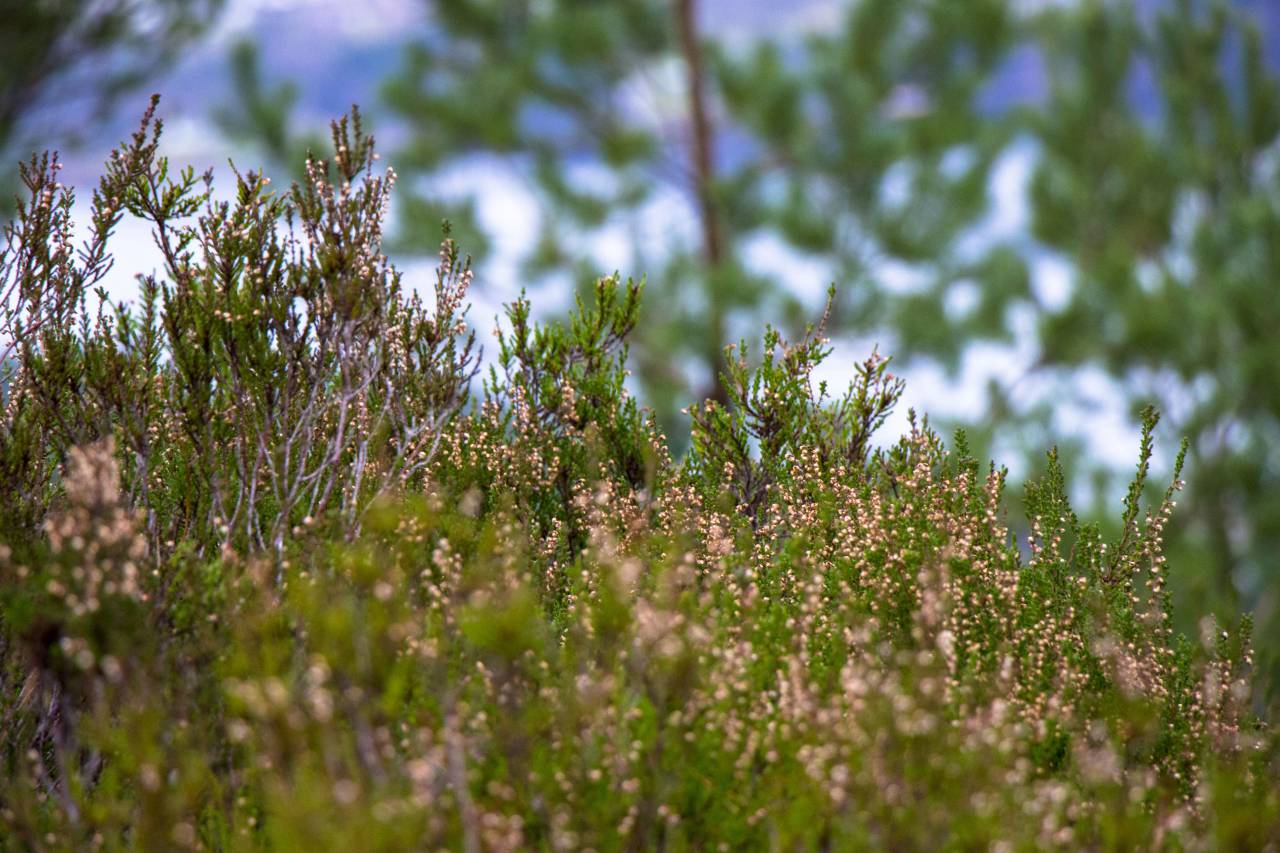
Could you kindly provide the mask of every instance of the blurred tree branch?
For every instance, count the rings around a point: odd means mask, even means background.
[[[49,142],[51,134],[68,135],[74,143],[89,126],[105,117],[120,96],[134,88],[159,68],[175,61],[192,41],[203,33],[221,10],[223,0],[0,0],[0,154],[7,164],[2,174],[12,175],[11,161],[23,159],[27,152],[21,146]],[[12,193],[6,188],[0,196],[0,213],[12,207]]]

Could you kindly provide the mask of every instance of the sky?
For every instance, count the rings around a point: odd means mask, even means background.
[[[81,187],[81,215],[104,156],[133,126],[149,91],[160,91],[166,127],[164,150],[176,163],[190,163],[199,171],[213,165],[225,192],[229,183],[225,165],[228,153],[242,166],[256,167],[255,154],[225,140],[210,117],[209,105],[228,100],[227,51],[237,39],[251,35],[263,45],[267,80],[292,79],[299,85],[298,121],[319,127],[353,103],[376,101],[379,81],[397,67],[405,35],[423,33],[425,4],[415,0],[232,0],[214,32],[177,65],[147,83],[135,97],[137,110],[122,103],[118,116],[85,147],[67,153],[64,180]],[[502,304],[519,293],[518,259],[535,239],[536,204],[520,180],[482,157],[463,162],[441,178],[440,189],[474,193],[480,201],[479,217],[494,240],[493,258],[481,269],[471,319],[483,334]],[[1036,400],[1037,388],[1021,379],[1037,355],[1031,335],[1034,316],[1014,318],[1023,332],[1014,346],[970,346],[957,377],[921,361],[899,370],[909,384],[898,419],[888,424],[886,437],[904,428],[907,407],[965,421],[982,415],[988,381],[1017,388],[1025,400]],[[1100,372],[1084,371],[1075,379],[1084,404],[1055,407],[1050,434],[1081,437],[1094,455],[1123,469],[1135,458],[1138,429],[1113,381]],[[732,44],[763,33],[800,32],[829,27],[839,21],[843,3],[836,0],[704,0],[701,9],[703,29]],[[1020,141],[1005,152],[990,183],[990,213],[970,236],[975,245],[1027,233],[1027,183],[1037,155],[1034,146]],[[831,274],[823,266],[786,249],[777,238],[763,237],[746,245],[745,258],[760,271],[785,272],[787,282],[817,312]],[[146,227],[126,221],[115,239],[116,266],[106,284],[113,298],[130,298],[136,291],[134,275],[159,264]],[[1033,98],[1046,83],[1035,56],[1015,53],[989,96],[994,107]],[[1032,287],[1048,306],[1064,302],[1070,290],[1071,267],[1046,251],[1032,253]],[[892,335],[886,331],[876,339],[836,339],[836,352],[819,375],[837,388],[852,376],[851,366],[878,343],[882,352],[893,353]],[[695,234],[697,221],[684,196],[659,192],[647,213],[647,228]],[[605,228],[592,246],[602,273],[626,269],[630,256],[627,234]],[[1280,33],[1280,3],[1250,2],[1266,32]],[[407,280],[426,288],[433,279],[426,262],[406,261]],[[881,278],[910,286],[911,270],[886,266]],[[556,306],[555,294],[538,293],[535,304]],[[962,290],[950,310],[965,310],[966,296]],[[912,92],[902,92],[903,103],[909,106]],[[1017,0],[1027,5],[1054,0]],[[1269,38],[1272,50],[1280,38]]]

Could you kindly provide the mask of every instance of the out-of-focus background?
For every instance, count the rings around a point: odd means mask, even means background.
[[[445,218],[479,266],[472,321],[486,331],[502,304],[526,288],[543,315],[555,316],[587,280],[614,271],[648,278],[644,314],[632,352],[636,390],[656,411],[677,449],[688,428],[679,408],[720,391],[714,379],[726,342],[757,339],[766,321],[795,335],[820,312],[828,282],[838,289],[830,330],[835,351],[822,376],[838,387],[877,342],[908,381],[906,400],[944,430],[963,425],[978,449],[1010,466],[1012,507],[1054,443],[1066,460],[1079,515],[1112,527],[1137,454],[1138,410],[1151,402],[1163,412],[1155,463],[1167,473],[1180,436],[1191,438],[1186,490],[1171,528],[1172,589],[1182,631],[1197,636],[1207,614],[1253,613],[1264,695],[1276,697],[1280,673],[1280,3],[1275,0],[488,0],[0,0],[0,150],[5,162],[0,219],[12,213],[17,161],[36,149],[61,149],[65,180],[88,194],[106,154],[135,125],[151,91],[163,94],[164,150],[177,163],[215,169],[225,193],[230,166],[266,169],[283,183],[300,170],[308,149],[324,153],[327,122],[357,104],[400,178],[388,249],[419,287],[426,287]],[[126,222],[118,232],[109,295],[130,299],[136,274],[159,266],[145,227]]]

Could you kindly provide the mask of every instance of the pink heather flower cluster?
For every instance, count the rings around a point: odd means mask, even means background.
[[[983,473],[960,437],[951,450],[922,422],[892,447],[870,443],[903,390],[878,353],[855,367],[849,393],[832,399],[810,376],[829,349],[821,324],[793,344],[769,330],[758,366],[741,349],[727,358],[726,401],[692,406],[692,447],[681,460],[626,388],[626,340],[638,319],[640,286],[602,278],[565,323],[536,327],[524,299],[510,305],[487,380],[473,388],[477,360],[465,318],[471,271],[446,239],[431,307],[407,291],[379,246],[392,180],[372,173],[375,155],[356,118],[334,125],[335,160],[308,162],[305,183],[276,198],[259,175],[240,178],[237,205],[211,204],[190,173],[174,177],[157,158],[151,116],[109,168],[83,268],[67,255],[48,168],[27,173],[35,205],[24,209],[0,263],[0,288],[35,313],[4,315],[16,338],[0,422],[0,849],[631,849],[1263,849],[1280,845],[1280,753],[1273,730],[1251,714],[1248,634],[1206,623],[1196,644],[1174,632],[1162,543],[1179,480],[1152,509],[1141,508],[1153,418],[1116,542],[1071,514],[1057,457],[1029,492],[1026,558],[1002,509],[1003,471]],[[83,295],[123,210],[153,222],[167,270],[144,280],[143,306],[88,312]]]

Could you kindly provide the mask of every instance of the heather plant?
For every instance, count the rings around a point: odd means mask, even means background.
[[[429,308],[379,251],[390,184],[356,115],[333,125],[334,158],[308,161],[305,180],[278,197],[260,174],[237,174],[235,201],[214,202],[208,178],[168,169],[151,112],[113,159],[95,197],[92,233],[77,254],[52,157],[23,171],[29,192],[0,261],[8,355],[3,395],[0,587],[0,849],[812,849],[1266,849],[1280,844],[1280,751],[1270,724],[1251,715],[1249,628],[1205,623],[1195,639],[1173,633],[1162,544],[1180,484],[1177,474],[1158,504],[1144,505],[1156,418],[1149,412],[1117,539],[1075,519],[1056,452],[1026,496],[1031,537],[1015,543],[1003,518],[1004,470],[979,466],[960,433],[950,447],[920,419],[897,443],[874,440],[903,387],[874,353],[839,396],[811,377],[828,352],[822,320],[794,343],[770,329],[758,354],[744,344],[726,355],[725,400],[694,406],[691,451],[680,460],[627,389],[627,340],[637,321],[641,285],[602,277],[563,324],[537,325],[523,297],[508,307],[484,381],[465,309],[469,267],[446,238]],[[112,228],[125,212],[151,221],[165,269],[144,277],[140,306],[89,305]]]
[[[174,175],[157,148],[161,129],[152,105],[133,139],[116,152],[94,197],[92,232],[77,254],[73,248],[70,190],[58,184],[56,158],[33,159],[21,172],[31,198],[9,228],[0,267],[6,287],[2,329],[11,352],[4,445],[11,479],[0,512],[15,526],[43,518],[53,493],[46,487],[70,448],[114,434],[121,444],[123,486],[132,504],[146,508],[146,531],[161,551],[186,541],[202,553],[217,547],[271,547],[280,552],[289,531],[334,509],[353,529],[370,497],[418,477],[436,451],[447,423],[461,411],[476,364],[474,340],[463,319],[470,272],[451,241],[444,242],[433,308],[403,291],[400,278],[380,250],[381,226],[395,173],[373,176],[373,140],[362,132],[358,112],[333,126],[334,159],[306,162],[306,180],[277,196],[264,175],[236,172],[235,201],[212,202],[209,174],[199,179],[190,168]],[[126,212],[150,222],[164,261],[164,276],[141,275],[139,306],[110,305],[100,293],[96,310],[88,305],[91,289],[111,265],[104,248],[110,233]]]
[[[704,392],[725,403],[723,345],[766,320],[798,337],[803,289],[778,264],[778,245],[791,247],[790,262],[819,263],[843,284],[830,323],[832,335],[875,335],[911,366],[967,377],[967,402],[985,410],[963,420],[979,453],[998,446],[1020,484],[1037,468],[1043,447],[1058,442],[1083,514],[1117,532],[1107,501],[1123,493],[1126,475],[1095,430],[1071,426],[1100,408],[1134,423],[1148,403],[1167,412],[1162,441],[1191,440],[1188,475],[1195,484],[1169,537],[1180,630],[1193,632],[1200,614],[1250,610],[1257,617],[1260,702],[1280,699],[1280,594],[1274,556],[1280,548],[1278,307],[1270,282],[1280,277],[1278,175],[1280,104],[1275,3],[1211,0],[1032,3],[1001,0],[849,0],[771,4],[653,0],[427,1],[397,70],[383,85],[381,122],[404,133],[396,158],[406,178],[397,209],[400,251],[434,251],[436,222],[447,211],[474,252],[496,241],[477,214],[485,202],[451,178],[480,159],[527,190],[537,236],[523,253],[522,281],[588,284],[603,245],[622,246],[650,276],[647,320],[636,329],[632,358],[641,391],[679,451],[688,446],[677,410]],[[237,93],[216,115],[222,128],[293,170],[310,131],[295,103],[310,84],[269,77],[291,72],[267,51],[238,46],[231,56]],[[668,229],[667,206],[682,197],[695,227]]]

